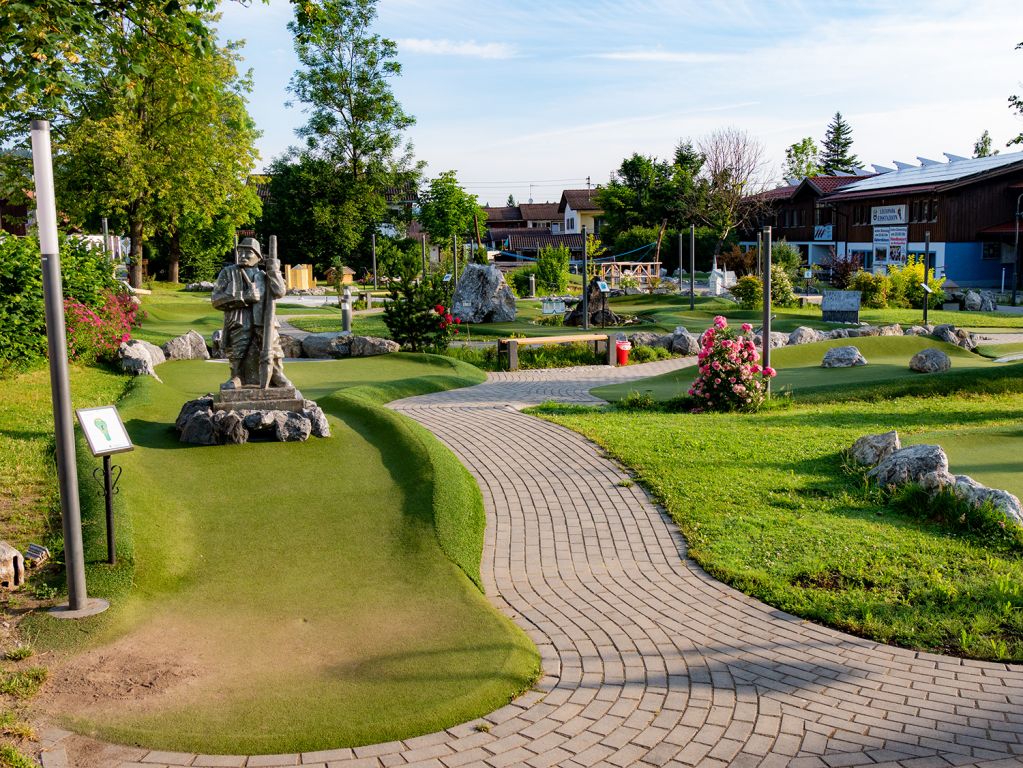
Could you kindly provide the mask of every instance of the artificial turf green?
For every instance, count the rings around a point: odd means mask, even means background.
[[[453,456],[421,427],[378,406],[382,399],[479,381],[483,374],[453,359],[398,355],[377,359],[291,363],[286,371],[307,396],[317,396],[329,417],[334,436],[298,444],[252,443],[240,446],[199,447],[179,444],[170,426],[184,400],[215,389],[227,372],[223,364],[195,361],[171,362],[159,367],[163,384],[144,378],[121,404],[121,412],[137,449],[117,459],[125,467],[121,498],[132,525],[134,546],[120,569],[130,572],[132,584],[105,614],[69,627],[44,615],[34,620],[37,646],[99,646],[126,641],[159,648],[160,661],[204,670],[201,680],[150,709],[136,702],[104,702],[59,714],[78,731],[153,748],[204,752],[265,753],[304,751],[387,741],[442,729],[497,709],[529,685],[538,670],[538,654],[523,633],[490,605],[477,587],[483,518],[478,488]],[[107,566],[92,564],[89,571],[93,594],[103,596],[93,577]]]
[[[858,393],[868,394],[881,388],[903,384],[925,384],[950,374],[921,374],[910,370],[908,364],[913,355],[925,348],[935,347],[947,352],[952,362],[952,381],[956,381],[955,374],[995,372],[1005,364],[995,364],[991,360],[928,337],[902,336],[881,336],[850,339],[837,339],[811,344],[788,346],[771,351],[771,364],[779,373],[772,383],[772,390],[777,395],[790,394],[796,398],[831,397],[843,393],[845,397]],[[592,390],[593,395],[613,402],[620,400],[632,392],[648,395],[655,400],[665,401],[686,394],[697,373],[696,367],[688,367],[643,380],[602,386]],[[840,346],[857,346],[868,361],[868,365],[848,368],[822,368],[821,362],[827,349]]]
[[[796,404],[752,414],[687,414],[550,407],[541,410],[545,417],[582,433],[635,472],[638,479],[663,503],[686,537],[689,555],[715,577],[782,610],[873,639],[917,649],[987,659],[1023,661],[1023,556],[1015,538],[989,538],[909,513],[863,483],[861,475],[844,471],[844,453],[861,435],[897,429],[906,444],[936,440],[949,450],[952,472],[967,472],[998,487],[1018,487],[1023,468],[1020,456],[1023,395],[973,395],[969,396],[889,399],[875,402]]]

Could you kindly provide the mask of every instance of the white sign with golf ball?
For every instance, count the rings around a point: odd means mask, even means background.
[[[103,406],[75,410],[93,456],[102,456],[117,453],[130,451],[134,448],[115,406]]]

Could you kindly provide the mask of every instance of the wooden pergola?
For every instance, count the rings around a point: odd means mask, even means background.
[[[614,261],[612,262],[598,262],[596,265],[598,277],[606,282],[612,287],[619,287],[622,277],[631,277],[635,279],[642,285],[648,284],[650,279],[654,277],[660,277],[661,262],[636,262]]]

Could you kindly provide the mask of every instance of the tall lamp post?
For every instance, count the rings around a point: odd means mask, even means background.
[[[582,254],[583,258],[582,289],[583,315],[583,330],[589,330],[590,319],[588,295],[588,258],[586,236],[586,228],[584,224],[581,228],[582,238]]]
[[[63,618],[79,618],[99,613],[108,607],[107,601],[87,596],[76,459],[67,359],[67,350],[53,180],[49,121],[37,120],[30,124],[39,238],[40,242],[49,365],[56,448],[56,458],[64,541],[64,557],[68,590],[68,604],[53,608],[51,614]]]
[[[923,286],[924,295],[923,302],[923,324],[926,328],[928,324],[928,311],[931,292],[928,284],[928,280],[930,265],[930,230],[925,231],[924,265]]]
[[[1015,241],[1014,245],[1015,257],[1012,298],[1011,304],[1015,307],[1017,303],[1017,296],[1020,285],[1021,258],[1020,247],[1020,228],[1021,212],[1021,204],[1023,204],[1023,192],[1017,197],[1017,204],[1015,214]]]
[[[763,250],[763,319],[761,335],[762,365],[765,369],[770,366],[771,339],[771,271],[772,249],[772,226],[764,226],[762,240]],[[770,378],[766,378],[767,388],[767,396],[770,397],[771,391],[771,383]]]

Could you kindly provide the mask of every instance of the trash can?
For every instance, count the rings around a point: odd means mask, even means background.
[[[617,341],[616,346],[617,366],[624,366],[628,365],[629,353],[631,350],[631,343],[627,341]]]

